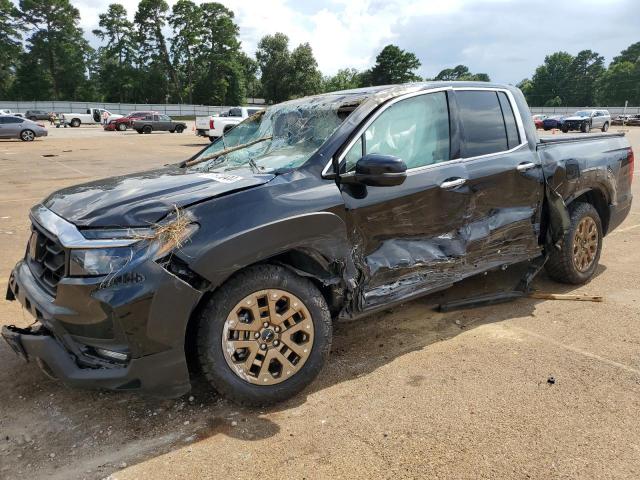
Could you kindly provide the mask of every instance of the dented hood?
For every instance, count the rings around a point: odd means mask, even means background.
[[[176,207],[181,207],[237,191],[258,186],[268,182],[273,178],[274,174],[255,174],[249,169],[235,170],[223,173],[212,173],[196,172],[174,166],[123,176],[114,177],[74,186],[53,193],[42,203],[48,208],[61,217],[80,227],[134,227],[145,226],[158,221]]]

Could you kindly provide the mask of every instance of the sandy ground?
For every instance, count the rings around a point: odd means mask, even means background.
[[[0,343],[0,478],[56,479],[95,478],[139,479],[152,478],[440,478],[633,479],[640,478],[640,325],[637,318],[640,311],[640,207],[637,201],[627,221],[607,239],[597,276],[587,285],[573,289],[551,282],[542,273],[534,284],[542,291],[605,295],[605,303],[521,300],[512,303],[445,314],[432,310],[443,294],[424,298],[357,322],[337,325],[331,360],[317,381],[305,393],[273,409],[243,410],[217,397],[199,380],[191,394],[179,400],[156,402],[134,395],[68,389],[46,378],[34,364],[24,364]],[[27,210],[52,190],[91,179],[145,169],[186,158],[208,143],[187,131],[181,135],[104,132],[98,127],[52,130],[49,137],[29,144],[0,140],[0,290],[4,291],[10,269],[23,254],[28,234]],[[449,298],[490,291],[516,282],[523,268],[517,267],[464,282],[445,294]],[[0,301],[0,324],[27,325],[31,321],[15,301]],[[640,152],[640,127],[627,132],[636,152]]]

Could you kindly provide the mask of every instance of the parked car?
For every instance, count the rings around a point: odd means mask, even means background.
[[[533,119],[536,129],[543,129],[544,127],[543,122],[547,117],[548,119],[547,115],[543,114],[535,114],[537,115],[533,115],[532,119]]]
[[[125,116],[121,118],[114,119],[109,121],[109,123],[104,126],[104,130],[111,131],[117,130],[120,131],[124,131],[131,127],[132,121],[138,119],[142,119],[146,117],[151,115],[158,114],[158,112],[152,111],[135,111],[137,112],[132,112]]]
[[[33,121],[38,120],[49,120],[50,116],[50,112],[48,112],[40,110],[27,110],[24,115],[24,117],[28,119]]]
[[[131,120],[131,128],[135,130],[140,134],[149,134],[155,131],[168,131],[171,133],[182,133],[187,127],[186,123],[178,121],[173,121],[168,115],[160,114],[146,115],[144,118]]]
[[[640,125],[640,115],[636,114],[621,114],[612,119],[611,124],[614,125],[629,125],[633,126],[636,125]]]
[[[196,117],[195,126],[197,136],[201,136],[208,137],[212,142],[227,132],[236,125],[245,119],[254,114],[264,110],[263,108],[253,107],[234,107],[224,114],[217,116]]]
[[[636,114],[637,115],[631,115],[627,121],[626,124],[630,126],[640,126],[640,115]]]
[[[531,276],[544,264],[551,278],[572,285],[589,281],[597,270],[604,236],[620,225],[630,211],[634,155],[624,134],[539,139],[523,94],[515,87],[481,82],[432,82],[348,90],[288,101],[244,121],[226,135],[182,163],[66,188],[53,194],[31,209],[32,233],[23,258],[9,275],[7,300],[18,300],[37,322],[28,328],[2,327],[2,334],[14,351],[69,385],[143,392],[174,398],[191,389],[187,353],[219,393],[243,404],[262,405],[282,401],[302,390],[318,375],[331,349],[332,318],[356,319],[448,287],[468,277],[529,260]]]
[[[113,119],[122,118],[122,115],[112,113],[106,110],[98,108],[88,108],[85,113],[64,113],[61,115],[63,123],[73,127],[78,127],[83,124],[102,124],[102,117],[105,112],[108,113],[107,122]]]
[[[19,117],[24,118],[23,114],[15,112],[9,109],[0,109],[0,115],[7,115]]]
[[[47,136],[48,134],[47,130],[44,125],[21,117],[6,115],[0,116],[0,138],[6,139],[11,138],[18,138],[26,142],[32,141],[38,137]]]
[[[543,120],[542,125],[543,123],[543,129],[546,131],[554,129],[558,129],[561,128],[562,122],[565,116],[561,115],[552,115]]]
[[[566,133],[573,130],[578,130],[587,134],[593,128],[599,128],[603,132],[607,131],[611,122],[611,116],[607,110],[582,110],[575,113],[574,115],[564,118],[561,126],[561,130]]]

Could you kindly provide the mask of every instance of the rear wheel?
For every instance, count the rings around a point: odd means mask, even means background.
[[[568,127],[563,126],[562,128],[561,126],[561,131],[564,133],[568,133],[569,130]]]
[[[31,130],[23,130],[20,135],[21,140],[27,142],[33,141],[36,137],[34,132]]]
[[[199,315],[197,347],[199,362],[206,377],[213,387],[224,396],[244,405],[268,405],[288,399],[304,389],[319,373],[329,354],[332,334],[331,319],[327,305],[319,290],[310,280],[299,276],[282,266],[257,265],[235,275],[212,296]]]
[[[563,283],[580,284],[587,282],[593,275],[597,267],[602,247],[602,226],[600,217],[594,206],[588,203],[579,202],[570,204],[569,208],[571,221],[569,230],[564,237],[561,250],[553,249],[545,266],[547,273],[555,280]]]
[[[140,129],[136,129],[136,130],[138,134],[142,134],[144,132]]]
[[[605,123],[602,128],[602,132],[607,132],[609,128],[609,122],[605,122]]]
[[[216,139],[216,137],[209,137],[210,142],[214,142]]]
[[[175,133],[175,129],[171,129],[173,130],[169,130],[170,133]]]
[[[143,127],[142,132],[145,134],[150,134],[152,131],[153,130],[151,126],[148,125]]]
[[[35,116],[31,116],[27,118],[32,121],[36,121],[37,119],[37,117]]]
[[[117,125],[117,129],[120,131],[126,131],[127,127],[125,123],[120,123],[118,124]]]
[[[177,127],[176,125],[175,131],[180,134],[181,133],[184,131],[184,127],[182,125],[178,125]]]
[[[78,119],[72,119],[70,123],[70,126],[76,128],[74,127],[79,127],[81,125],[81,121]]]

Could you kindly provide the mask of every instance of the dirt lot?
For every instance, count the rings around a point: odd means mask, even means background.
[[[216,397],[199,381],[191,394],[179,400],[156,402],[133,395],[72,390],[46,378],[34,364],[22,364],[4,344],[0,344],[0,478],[74,479],[79,478],[313,478],[599,478],[640,478],[640,289],[640,205],[637,201],[627,221],[607,238],[597,277],[579,289],[555,284],[542,275],[534,282],[538,290],[605,295],[605,303],[524,300],[444,315],[432,309],[442,296],[428,297],[358,322],[337,325],[332,358],[313,387],[289,402],[269,410],[243,410]],[[154,167],[188,157],[207,143],[187,131],[181,135],[103,132],[98,128],[52,130],[50,137],[28,144],[17,141],[0,141],[0,288],[4,293],[10,269],[23,254],[28,234],[28,208],[54,189],[97,178]],[[523,268],[518,267],[467,281],[447,293],[447,297],[461,297],[470,292],[489,292],[516,281]],[[31,321],[15,302],[0,301],[0,324],[28,325]],[[636,152],[640,153],[640,127],[628,131]],[[640,194],[637,179],[633,193]]]

